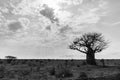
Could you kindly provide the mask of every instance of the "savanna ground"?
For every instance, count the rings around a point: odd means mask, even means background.
[[[86,65],[85,60],[52,60],[48,59],[48,60],[30,59],[26,60],[18,59],[13,60],[9,59],[1,59],[0,62],[0,80],[120,80],[120,60],[105,60],[105,65],[107,66],[102,66],[102,62],[101,64],[100,60],[97,60],[97,66]]]

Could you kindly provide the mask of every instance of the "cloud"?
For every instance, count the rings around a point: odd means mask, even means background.
[[[107,26],[105,27],[112,27],[116,26],[120,24],[119,20],[118,22],[110,22],[112,23],[105,22],[100,23]]]
[[[120,22],[116,22],[111,25],[115,26],[113,25],[119,25],[120,23]]]
[[[100,2],[102,3],[96,3],[99,1],[94,1],[93,3],[93,0],[90,0],[92,1],[86,4],[84,4],[81,6],[82,5],[76,6],[73,5],[67,6],[67,8],[63,11],[58,12],[57,16],[60,20],[62,25],[62,23],[66,25],[67,24],[69,24],[75,26],[82,24],[93,24],[97,23],[100,19],[103,13],[103,12],[100,6],[98,6],[104,3]],[[75,12],[78,14],[73,13]],[[99,5],[94,5],[97,4]],[[70,11],[69,9],[70,7]],[[75,9],[76,7],[76,11]],[[91,7],[92,6],[94,7]]]
[[[77,5],[82,4],[84,0],[61,0],[61,3],[67,3],[69,5]]]
[[[23,25],[21,26],[28,27],[30,23],[30,20],[27,18],[23,18],[25,17],[21,18],[23,17],[19,18],[18,21]]]
[[[58,56],[60,58],[81,58],[79,57],[85,58],[85,56],[79,55],[81,56],[77,56],[80,54],[70,54],[73,53],[77,53],[77,51],[71,51],[66,50],[66,49],[68,45],[75,37],[80,36],[83,32],[88,31],[97,30],[98,28],[94,26],[101,26],[101,21],[106,21],[106,20],[102,18],[107,15],[108,15],[108,11],[112,12],[113,11],[111,7],[107,5],[108,0],[58,0],[54,0],[56,1],[50,0],[4,0],[6,1],[0,0],[0,42],[1,43],[0,48],[1,51],[7,55],[10,51],[10,54],[14,54],[18,53],[20,57],[22,54],[22,56],[26,54],[27,56],[30,55],[30,57],[37,55],[37,57],[40,53],[40,56],[45,57],[49,55],[49,57],[54,57]],[[119,52],[119,47],[117,46],[112,46],[111,51],[113,51],[113,47]],[[119,25],[119,21],[116,21],[116,22],[111,25]],[[44,3],[48,5],[47,10],[44,6],[43,8]],[[108,29],[103,27],[103,31],[106,29],[106,33]],[[110,31],[108,32],[110,32],[114,31],[112,27]],[[114,16],[112,14],[108,17],[112,18],[110,16]],[[118,35],[114,34],[114,36],[118,37]],[[55,19],[59,19],[56,22]],[[115,30],[119,30],[117,27]],[[119,40],[116,45],[118,45],[120,44],[118,44]],[[42,14],[39,12],[43,12]],[[112,32],[110,36],[113,34]],[[5,6],[3,7],[1,7],[1,6]],[[48,11],[51,10],[50,12]],[[50,15],[48,14],[51,13]]]
[[[99,22],[100,18],[101,15],[97,13],[101,8],[99,7],[100,3],[99,5],[94,5],[97,4],[97,1],[93,2],[95,1],[91,0],[89,3],[88,0],[85,1],[81,0],[62,0],[64,1],[58,0],[59,3],[67,3],[70,5],[64,5],[66,6],[65,10],[60,10],[63,8],[58,5],[59,6],[58,8],[54,8],[54,6],[49,6],[51,5],[47,3],[50,8],[48,6],[47,9],[43,7],[43,5],[45,2],[46,1],[41,2],[38,0],[33,1],[27,0],[23,0],[16,6],[13,4],[11,4],[14,9],[11,11],[14,15],[15,16],[19,16],[16,21],[11,22],[7,25],[8,27],[8,29],[6,29],[5,36],[7,32],[7,36],[9,33],[9,37],[11,37],[10,34],[16,40],[29,43],[30,44],[42,44],[42,43],[46,45],[48,44],[52,45],[53,44],[59,45],[59,43],[64,43],[65,41],[69,41],[69,39],[77,34],[80,34],[83,28],[88,27],[88,25],[95,24]],[[57,19],[59,20],[55,22],[57,23],[53,23],[50,21],[55,21],[55,19]],[[49,16],[49,10],[51,10],[51,14]],[[76,7],[79,9],[74,10],[72,10],[76,8]],[[12,33],[10,33],[10,31],[14,32],[14,34]],[[70,8],[71,8],[71,10],[67,10]],[[40,12],[43,12],[41,15]],[[73,12],[77,12],[77,14],[75,13]],[[93,4],[94,6],[91,5]],[[79,1],[79,5],[78,3]],[[52,9],[53,8],[55,9]]]
[[[43,4],[44,9],[40,11],[41,14],[47,18],[50,19],[50,20],[52,23],[57,22],[58,22],[58,21],[57,17],[56,19],[54,13],[54,9],[50,8],[49,6],[45,4],[44,6]]]
[[[22,27],[21,23],[19,22],[13,22],[8,24],[8,28],[10,31],[15,32],[21,29]]]

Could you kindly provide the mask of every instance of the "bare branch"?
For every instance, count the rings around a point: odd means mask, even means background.
[[[70,45],[69,48],[75,50],[79,51],[86,54],[86,51],[84,51],[74,45]]]
[[[101,33],[97,33],[96,32],[92,33],[87,33],[83,34],[80,38],[76,38],[73,42],[71,46],[70,44],[70,49],[77,50],[83,53],[88,53],[86,52],[91,51],[95,53],[96,53],[100,52],[106,48],[108,44],[106,40],[105,42],[105,40]]]

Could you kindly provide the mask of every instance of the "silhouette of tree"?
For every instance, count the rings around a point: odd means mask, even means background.
[[[11,56],[5,56],[6,59],[17,59],[17,57]]]
[[[5,56],[6,60],[7,58],[7,63],[11,63],[14,62],[17,58],[18,57],[10,56]],[[13,63],[13,64],[14,64],[15,63]]]
[[[72,43],[73,44],[69,45],[69,48],[75,50],[79,51],[86,54],[86,60],[87,64],[94,65],[96,65],[95,57],[95,53],[101,52],[103,50],[107,48],[108,42],[106,41],[105,40],[101,33],[91,32],[90,33],[86,33],[81,36],[80,38],[76,38]]]

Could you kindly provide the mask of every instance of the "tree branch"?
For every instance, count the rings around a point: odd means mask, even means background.
[[[69,48],[75,50],[79,51],[86,54],[86,52],[81,50],[75,46],[74,45],[70,45]]]
[[[86,52],[81,50],[77,48],[74,50],[77,50],[81,52],[86,54]]]
[[[73,42],[72,45],[69,46],[70,48],[71,49],[79,51],[83,53],[84,53],[88,54],[86,53],[90,51],[91,53],[91,51],[95,53],[101,52],[102,50],[106,48],[108,44],[106,40],[104,38],[101,33],[97,33],[96,32],[92,33],[87,33],[83,34],[80,38],[76,38]]]

